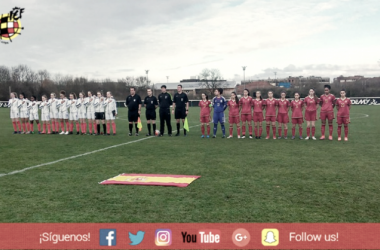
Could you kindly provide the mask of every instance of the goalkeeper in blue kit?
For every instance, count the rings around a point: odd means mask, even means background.
[[[224,122],[225,124],[225,118],[224,111],[227,107],[227,103],[226,99],[222,96],[223,90],[222,88],[219,88],[214,91],[215,96],[212,100],[212,106],[214,110],[213,119],[214,126],[213,131],[213,138],[217,138],[216,137],[218,122],[220,122],[223,134],[222,138],[225,138],[225,127]]]

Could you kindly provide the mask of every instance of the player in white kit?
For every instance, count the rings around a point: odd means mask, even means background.
[[[10,94],[10,98],[8,104],[8,108],[10,108],[10,116],[14,130],[14,134],[20,134],[21,132],[21,124],[19,120],[19,100],[17,97],[17,93],[13,92]],[[18,131],[17,129],[18,126]]]
[[[97,135],[100,135],[104,133],[105,136],[106,134],[105,116],[104,109],[104,103],[105,99],[101,92],[99,90],[97,93],[97,98],[96,98],[94,103],[95,111],[95,117],[97,128]],[[100,132],[100,123],[102,123],[103,127],[103,133]]]
[[[59,126],[58,117],[59,119],[57,105],[58,104],[58,100],[56,97],[55,93],[51,93],[49,101],[50,113],[50,117],[52,125],[52,134],[58,134],[59,128]]]
[[[78,112],[78,101],[75,93],[70,93],[69,98],[68,104],[70,112],[69,113],[69,134],[73,134],[74,124],[75,121],[77,134],[78,136],[80,132],[79,131]]]
[[[80,124],[81,129],[81,133],[82,135],[86,134],[86,120],[85,122],[86,116],[86,108],[84,94],[85,93],[81,92],[79,93],[78,106],[78,117]]]
[[[28,107],[30,102],[29,101],[29,100],[25,98],[25,94],[23,93],[22,92],[19,96],[19,105],[20,109],[19,109],[22,126],[23,130],[22,134],[28,134],[30,133],[29,122],[29,111]]]
[[[50,119],[50,104],[47,99],[47,96],[45,95],[42,96],[42,101],[39,107],[41,110],[41,120],[43,124],[43,130],[41,134],[46,134],[46,126],[47,128],[47,134],[51,134]]]
[[[88,123],[89,131],[89,135],[96,135],[97,131],[96,133],[95,113],[95,109],[94,104],[96,96],[93,96],[91,91],[88,91],[88,96],[85,101],[85,104],[87,108],[87,114],[86,112]],[[91,131],[94,130],[94,133]]]
[[[105,106],[105,117],[107,125],[107,135],[110,135],[110,127],[112,124],[113,135],[116,135],[116,129],[115,118],[117,115],[117,109],[116,102],[113,97],[110,91],[108,91],[107,94],[107,99],[105,100],[103,105]]]
[[[38,109],[41,102],[39,102],[35,96],[31,96],[30,101],[29,109],[29,113],[30,129],[32,134],[34,134],[34,121],[36,121],[38,128],[38,133],[41,134],[41,126],[39,120],[39,118]]]
[[[59,119],[61,127],[61,133],[59,134],[64,135],[62,134],[68,135],[69,133],[69,125],[68,118],[69,120],[68,107],[68,100],[66,97],[66,92],[62,90],[61,92],[60,90],[60,99],[59,99],[57,104]],[[66,124],[66,133],[65,130],[65,122]]]

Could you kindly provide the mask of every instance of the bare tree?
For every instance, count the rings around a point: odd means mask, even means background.
[[[6,99],[6,98],[8,95],[8,89],[11,85],[11,73],[9,68],[5,66],[0,66],[0,98]]]
[[[11,72],[9,68],[5,66],[0,66],[0,83],[6,83],[11,81]]]
[[[116,80],[120,83],[124,83],[126,87],[134,86],[135,84],[135,78],[133,77],[127,76],[127,77]]]
[[[222,81],[223,79],[219,70],[217,69],[210,69],[204,68],[199,75],[200,81],[199,85],[203,88],[207,89],[211,96],[217,88],[221,88],[222,87],[226,84],[225,81]]]
[[[20,65],[16,67],[12,67],[12,74],[11,72],[12,80],[15,82],[23,83],[30,82],[28,83],[33,83],[37,82],[38,78],[37,74],[30,69],[27,65]]]
[[[146,78],[148,77],[142,76],[140,76],[135,79],[136,81],[136,86],[142,88],[149,88],[150,84],[149,85],[150,81]]]
[[[37,72],[40,83],[41,83],[45,80],[48,80],[50,77],[50,73],[46,70],[40,70]]]

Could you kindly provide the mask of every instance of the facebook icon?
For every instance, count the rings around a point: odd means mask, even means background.
[[[99,237],[100,241],[100,246],[116,246],[116,229],[100,229],[100,233]]]

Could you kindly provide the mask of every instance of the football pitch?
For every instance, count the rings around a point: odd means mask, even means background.
[[[139,136],[128,137],[127,109],[120,108],[117,123],[117,136],[43,135],[14,135],[8,109],[0,109],[0,222],[217,222],[380,222],[380,125],[379,106],[352,106],[349,142],[338,142],[336,132],[337,126],[334,119],[334,141],[275,140],[237,139],[235,134],[234,139],[222,139],[219,125],[217,139],[200,139],[199,108],[191,108],[189,115],[190,132],[187,137],[146,137],[146,123],[143,118],[143,129]],[[203,176],[185,188],[153,186],[103,185],[97,183],[123,173],[198,175]],[[320,137],[320,123],[317,122],[316,137]],[[173,130],[176,124],[172,118]],[[304,123],[304,137],[307,131]],[[228,136],[228,123],[225,130]]]

